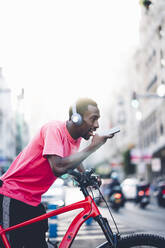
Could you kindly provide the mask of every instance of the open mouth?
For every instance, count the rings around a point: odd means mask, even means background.
[[[88,133],[91,137],[92,136],[94,135],[94,130],[92,129],[90,129]]]
[[[89,136],[93,136],[93,132],[91,131],[88,132]]]

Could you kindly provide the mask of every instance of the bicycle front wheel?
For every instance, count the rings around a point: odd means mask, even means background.
[[[121,237],[119,241],[118,240],[117,248],[165,248],[165,238],[161,237],[157,235],[151,234],[131,234],[133,235],[125,236]],[[107,243],[102,246],[99,247],[106,248],[112,248]]]

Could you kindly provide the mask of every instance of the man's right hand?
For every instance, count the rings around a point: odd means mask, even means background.
[[[93,136],[92,140],[91,145],[97,148],[104,144],[107,140],[108,139],[113,137],[115,135],[105,135],[103,136],[97,134],[93,135]]]

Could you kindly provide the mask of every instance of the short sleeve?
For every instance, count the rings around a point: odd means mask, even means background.
[[[43,156],[48,155],[57,155],[63,157],[63,145],[62,138],[60,132],[60,131],[57,126],[52,125],[48,125],[42,129],[42,136],[44,140],[43,154],[42,154]]]

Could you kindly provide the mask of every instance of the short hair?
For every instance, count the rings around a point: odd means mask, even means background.
[[[96,107],[98,107],[97,103],[93,100],[89,98],[80,98],[75,102],[76,108],[77,113],[78,113],[83,116],[84,112],[88,109],[88,105],[92,105]],[[69,112],[69,118],[70,120],[73,113],[73,109],[72,111],[73,107],[73,104],[71,107],[70,105]]]

